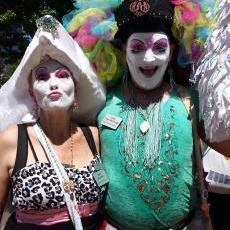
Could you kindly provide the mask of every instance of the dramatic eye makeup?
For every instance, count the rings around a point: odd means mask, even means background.
[[[149,48],[152,48],[153,52],[161,53],[165,53],[169,45],[168,44],[168,40],[164,38],[162,38],[154,42],[144,42],[140,40],[136,39],[134,39],[130,42],[130,46],[129,47],[132,53],[136,53],[144,51]]]
[[[36,80],[47,80],[49,78],[49,74],[48,70],[44,67],[39,67],[37,70],[36,68],[35,75]]]
[[[166,51],[168,47],[168,40],[164,38],[161,39],[157,41],[153,44],[153,49],[152,47],[153,51],[159,52],[157,53],[162,53],[166,52]]]
[[[58,71],[55,72],[55,76],[59,78],[67,78],[71,76],[71,74],[69,70],[65,68],[62,67],[56,70]]]
[[[133,39],[130,44],[130,46],[131,52],[135,53],[143,51],[146,49],[145,43],[139,40],[135,39]]]

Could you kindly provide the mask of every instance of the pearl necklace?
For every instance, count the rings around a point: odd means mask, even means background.
[[[73,156],[74,152],[73,154],[74,146],[73,134],[74,130],[73,132],[72,122],[70,125],[70,148],[71,158],[71,162],[69,166],[72,167],[74,167],[74,162],[73,158],[74,154]],[[69,174],[70,182],[69,180],[70,186],[70,188],[74,189],[74,184],[75,186],[74,179],[74,175],[72,171],[70,171]]]
[[[73,161],[73,151],[74,145],[73,136],[73,132],[72,123],[70,123],[70,146],[71,160],[71,165],[74,166]]]

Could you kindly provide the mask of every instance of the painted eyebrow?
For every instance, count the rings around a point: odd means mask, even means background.
[[[70,72],[68,68],[64,66],[60,66],[62,67],[59,67],[55,70],[57,71],[66,70]]]
[[[133,42],[138,42],[144,44],[145,44],[145,42],[141,40],[137,39],[135,39],[135,38],[131,40],[131,46]]]
[[[38,73],[38,71],[42,71],[43,70],[47,71],[47,68],[45,67],[38,67],[35,71],[36,76]]]
[[[166,45],[169,43],[166,41],[169,41],[165,38],[160,38],[159,40],[153,41],[153,45],[157,45],[163,43],[161,44]],[[132,43],[134,42],[138,42],[142,44],[142,45],[146,45],[144,44],[148,41],[144,41],[137,39],[133,38],[135,39],[131,40],[131,43],[130,45],[134,45]]]
[[[168,44],[168,40],[166,38],[162,38],[154,42],[154,44],[166,44],[167,45]]]
[[[66,71],[72,75],[70,71],[67,67],[63,66],[64,67],[60,67],[56,69],[55,74],[60,74],[62,70],[63,71]]]

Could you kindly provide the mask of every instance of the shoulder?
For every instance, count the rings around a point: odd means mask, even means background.
[[[18,129],[17,125],[12,125],[5,130],[0,132],[0,156],[2,165],[1,168],[3,165],[8,165],[9,169],[13,167],[16,156],[17,147],[18,133]]]
[[[90,129],[94,138],[98,139],[99,134],[98,129],[96,126],[89,126]]]
[[[0,176],[0,220],[2,215],[5,204],[6,201],[9,188],[10,180],[10,176],[12,171],[14,167],[16,157],[17,141],[17,129],[18,131],[17,125],[13,125],[2,131],[0,133],[0,167],[1,171]]]
[[[199,95],[197,90],[193,88],[187,88],[183,86],[177,84],[175,88],[183,102],[184,103],[187,110],[190,111],[191,106],[194,107],[194,110],[196,117],[199,117]]]
[[[101,117],[101,114],[106,113],[107,113],[108,110],[114,109],[114,106],[120,106],[122,102],[123,100],[124,102],[123,91],[121,86],[114,88],[108,90],[107,94],[106,103],[105,105],[99,113],[99,117]]]
[[[115,96],[116,98],[116,96],[119,97],[122,93],[122,89],[121,85],[118,85],[114,87],[107,90],[107,101],[111,99]]]
[[[17,147],[17,139],[18,133],[18,129],[17,125],[12,125],[10,126],[6,129],[0,132],[0,148],[1,150],[1,151],[5,149],[3,148],[1,148],[3,146],[8,147],[12,147],[16,145]]]
[[[189,89],[181,85],[177,84],[176,84],[175,88],[178,93],[180,97],[185,98],[191,98],[191,94]]]
[[[199,95],[198,91],[194,88],[193,87],[189,88],[183,87],[185,86],[178,85],[177,84],[176,89],[181,97],[183,98],[187,98],[191,100],[191,104],[192,103],[197,107],[198,107],[199,101]]]
[[[97,150],[97,152],[99,152],[100,146],[100,141],[98,128],[95,126],[89,126],[90,129],[92,133],[93,137]]]
[[[82,128],[84,127],[87,128],[87,126],[90,130],[95,141],[96,142],[99,138],[99,131],[97,126],[93,125],[83,125]],[[83,132],[82,135],[84,135]]]

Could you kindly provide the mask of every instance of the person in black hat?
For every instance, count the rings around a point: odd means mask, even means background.
[[[195,107],[189,91],[175,83],[173,79],[173,72],[175,72],[173,52],[179,43],[176,37],[176,31],[172,32],[175,18],[174,12],[177,12],[174,5],[168,1],[146,0],[142,1],[135,0],[131,1],[123,1],[115,13],[115,18],[117,22],[118,30],[115,36],[116,41],[120,41],[124,50],[128,69],[123,79],[123,83],[108,93],[106,105],[99,115],[98,120],[100,131],[102,150],[102,157],[105,168],[110,180],[106,204],[106,214],[105,229],[137,230],[178,229],[188,228],[203,229],[201,222],[196,222],[195,211],[199,206],[199,183],[195,180],[196,172],[201,176],[202,172],[201,167],[196,167],[195,158],[199,161],[199,152],[195,153],[195,143],[198,137],[195,126],[195,113],[190,109]],[[207,213],[207,206],[206,199],[202,200],[204,209]],[[192,58],[194,54],[190,53],[187,57]],[[202,182],[200,185],[202,192],[204,188]],[[193,8],[195,14],[196,5],[194,3]],[[181,41],[187,44],[183,37]],[[210,222],[205,225],[210,227]]]
[[[198,202],[193,160],[193,146],[192,123],[183,100],[184,94],[189,95],[185,89],[176,85],[171,79],[172,73],[170,65],[175,44],[175,39],[171,31],[174,15],[174,6],[168,1],[149,1],[124,1],[117,10],[115,15],[118,27],[115,39],[120,40],[124,47],[128,69],[123,81],[122,87],[117,87],[107,98],[107,105],[100,113],[98,119],[101,136],[103,163],[110,179],[110,183],[106,203],[106,229],[112,226],[118,229],[140,230],[147,229],[180,229],[187,225],[190,221]]]
[[[191,50],[192,41],[198,40],[194,33],[196,27],[208,22],[202,19],[202,13],[198,4],[187,1],[147,0],[124,0],[115,11],[115,19],[118,27],[113,44],[122,47],[127,65],[127,69],[121,81],[108,90],[106,105],[98,115],[98,123],[100,134],[102,153],[102,159],[106,172],[109,177],[109,183],[105,206],[106,214],[104,224],[101,229],[145,230],[182,229],[187,226],[196,230],[203,229],[201,224],[193,221],[195,209],[199,206],[198,188],[196,179],[196,171],[201,175],[202,169],[197,170],[195,158],[199,161],[199,154],[197,142],[198,138],[195,126],[195,113],[192,97],[186,89],[176,84],[177,76],[172,76],[177,72],[174,65],[175,59],[173,52],[177,52],[181,64],[188,64],[201,50],[194,44]],[[74,23],[79,23],[83,18],[81,8],[78,15],[70,21],[69,27],[73,33]],[[97,6],[92,3],[86,3],[93,6],[87,11],[91,18],[87,22],[93,24],[92,12]],[[81,29],[75,31],[77,41],[83,41],[79,38]],[[202,200],[203,208],[207,208],[206,197]],[[84,1],[78,1],[79,5],[84,5]],[[89,46],[85,46],[86,50],[89,54]],[[87,30],[94,34],[95,29]],[[175,50],[181,44],[180,51]],[[105,17],[111,14],[106,11]],[[200,25],[197,21],[203,21]],[[200,184],[203,192],[203,184]],[[109,1],[102,1],[106,4]],[[99,63],[104,67],[103,62]]]

